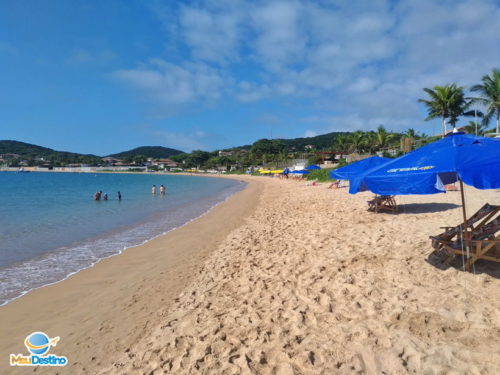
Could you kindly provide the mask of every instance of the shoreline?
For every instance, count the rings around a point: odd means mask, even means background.
[[[61,278],[48,280],[42,285],[35,286],[20,292],[20,294],[6,299],[0,302],[0,308],[26,295],[35,290],[59,283],[86,269],[91,268],[103,260],[119,255],[128,250],[145,244],[156,238],[164,235],[182,227],[190,223],[207,214],[220,204],[226,201],[233,195],[245,189],[246,185],[244,185],[229,195],[221,198],[223,199],[215,203],[200,214],[191,218],[185,222],[171,228],[168,228],[148,238],[143,239],[141,242],[137,242],[133,244],[129,244],[125,247],[121,248],[116,248],[112,254],[100,257],[76,270],[67,273]],[[102,233],[84,240],[79,240],[78,243],[80,245],[86,241],[95,238],[101,238],[110,234],[108,233]],[[31,264],[28,267],[32,266],[32,261],[37,260],[35,259],[26,260],[21,264]],[[242,179],[233,178],[233,180],[237,180],[244,184],[246,184]],[[131,224],[128,226],[130,231],[134,225]],[[50,250],[51,252],[59,250],[59,248]],[[45,256],[48,254],[40,255],[37,257]],[[66,173],[74,173],[72,172],[63,172]]]
[[[72,325],[78,324],[83,314],[73,307],[72,304],[98,305],[102,308],[101,315],[107,315],[113,321],[112,312],[120,303],[109,309],[105,307],[105,301],[115,299],[122,302],[130,298],[118,284],[128,285],[136,291],[131,299],[140,299],[136,283],[140,284],[153,277],[158,278],[158,284],[168,283],[166,290],[171,298],[166,300],[161,298],[154,303],[147,301],[153,313],[185,288],[195,274],[194,270],[199,268],[212,249],[217,247],[217,243],[234,227],[241,224],[255,205],[260,187],[259,183],[239,178],[235,178],[247,184],[242,190],[238,191],[212,207],[201,215],[163,234],[157,236],[140,245],[128,248],[113,256],[102,259],[91,266],[75,273],[60,281],[34,289],[0,307],[0,320],[3,335],[0,339],[0,368],[4,367],[9,353],[22,353],[26,351],[23,344],[24,337],[31,332],[43,331],[52,336],[61,336],[61,340],[64,344],[59,351],[54,351],[59,355],[67,355],[70,364],[82,357],[79,362],[85,362],[85,353],[74,349],[80,343],[72,342],[67,338],[80,335],[73,331]],[[84,325],[88,331],[96,331],[99,327],[98,321]],[[101,326],[94,338],[103,335]],[[166,263],[163,267],[150,259]],[[145,332],[139,332],[135,326],[136,335],[141,336]],[[121,339],[123,345],[131,344],[125,339]],[[54,315],[60,316],[62,322],[55,320]],[[225,223],[225,216],[229,217],[231,222]],[[99,289],[97,296],[90,295]],[[132,331],[126,337],[134,335]],[[94,320],[86,318],[86,322]]]

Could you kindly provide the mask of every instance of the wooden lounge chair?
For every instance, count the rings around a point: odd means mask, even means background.
[[[387,196],[381,195],[383,196],[375,196],[375,198],[367,202],[369,206],[368,211],[377,212],[377,213],[384,210],[392,212],[396,212],[399,210],[398,209],[394,196]]]
[[[441,249],[445,244],[450,244],[454,241],[460,241],[461,239],[462,227],[465,225],[462,223],[458,225],[453,227],[440,227],[446,231],[436,236],[430,236],[432,243],[433,248],[437,250]],[[484,219],[478,226],[479,227],[488,221],[500,211],[500,206],[491,205],[487,203],[482,207],[473,215],[466,221],[467,230],[473,231],[477,222]]]
[[[470,250],[469,254],[470,256],[465,265],[468,271],[476,261],[480,259],[491,260],[489,261],[500,262],[500,216],[498,217],[482,227],[472,238],[470,242]],[[454,250],[455,254],[463,254],[461,249],[458,251]]]
[[[447,262],[457,255],[468,257],[465,267],[468,271],[476,261],[480,259],[484,259],[497,262],[500,262],[500,214],[500,206],[493,206],[488,204],[483,207],[467,221],[467,227],[464,232],[461,227],[464,225],[451,228],[439,237],[431,237],[434,247],[448,256]],[[477,221],[481,221],[478,225],[474,225]],[[456,236],[455,240],[452,239]]]
[[[336,181],[332,183],[328,186],[328,189],[336,189],[340,187],[340,181]]]

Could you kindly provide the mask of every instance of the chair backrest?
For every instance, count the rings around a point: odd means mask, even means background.
[[[479,228],[478,229],[473,231],[471,239],[474,240],[484,240],[500,231],[500,216],[497,216],[496,218],[489,222],[483,225]]]
[[[500,211],[500,206],[491,205],[487,203],[481,207],[476,213],[467,219],[467,227],[473,228],[473,225],[482,219],[490,215],[493,216]],[[444,232],[436,236],[443,240],[451,240],[453,237],[461,232],[461,228],[464,224],[462,223],[454,227],[450,228]],[[488,220],[489,218],[485,219]]]
[[[472,226],[473,224],[491,214],[493,214],[493,215],[500,210],[500,206],[492,205],[488,203],[487,203],[482,207],[473,215],[467,220],[467,224],[468,226]]]

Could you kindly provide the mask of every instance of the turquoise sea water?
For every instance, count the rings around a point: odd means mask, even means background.
[[[215,205],[245,186],[242,182],[231,180],[202,177],[167,175],[105,174],[77,173],[28,173],[0,172],[0,306],[34,288],[59,281],[80,270],[91,266],[99,260],[119,253],[126,248],[140,244],[152,238],[182,225],[206,212]],[[93,195],[98,189],[109,195],[109,201],[93,201]],[[166,185],[167,193],[164,197],[159,194],[160,184]],[[154,183],[158,189],[158,194],[153,196],[150,189]],[[122,201],[117,200],[118,190],[122,195]]]

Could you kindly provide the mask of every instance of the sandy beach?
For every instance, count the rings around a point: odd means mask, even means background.
[[[440,226],[459,224],[462,217],[459,192],[435,195],[396,197],[401,211],[398,215],[366,212],[370,192],[349,196],[346,189],[326,189],[327,185],[309,186],[305,183],[261,177],[244,177],[249,186],[198,220],[143,245],[106,260],[60,283],[34,291],[0,309],[0,372],[17,374],[29,370],[8,367],[8,354],[26,352],[22,341],[32,331],[42,331],[62,339],[53,352],[68,357],[69,365],[57,372],[73,374],[354,374],[500,374],[500,266],[489,262],[478,261],[474,274],[428,261],[431,248],[429,236],[441,233]],[[500,191],[466,188],[467,210],[471,214],[485,203],[500,204]],[[38,368],[36,373],[55,373],[53,369]]]

